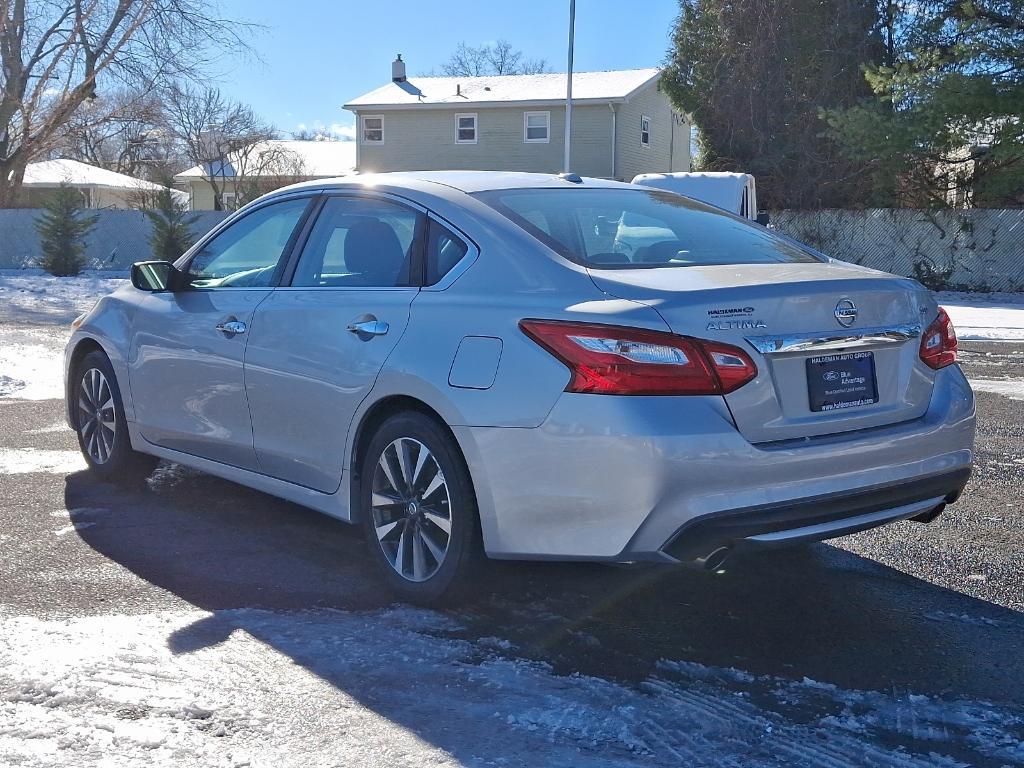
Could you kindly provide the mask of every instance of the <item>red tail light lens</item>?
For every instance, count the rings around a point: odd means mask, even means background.
[[[705,395],[730,393],[756,377],[757,369],[751,358],[740,348],[717,342],[682,337],[669,333],[609,325],[540,320],[521,320],[520,327],[524,333],[560,360],[570,369],[572,376],[566,388],[567,392],[627,395]]]
[[[957,355],[958,343],[954,327],[946,311],[940,306],[936,319],[925,330],[921,340],[920,353],[920,359],[933,369],[939,369],[957,362]]]

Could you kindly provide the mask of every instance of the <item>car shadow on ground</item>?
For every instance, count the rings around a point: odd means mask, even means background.
[[[633,684],[648,678],[663,658],[798,680],[808,678],[846,688],[974,698],[1015,706],[1024,687],[1024,615],[929,583],[832,546],[822,545],[747,557],[718,574],[672,569],[627,569],[578,564],[494,563],[473,600],[442,612],[455,621],[445,635],[475,642],[488,637],[517,657],[548,662],[556,673],[578,673]],[[359,613],[388,607],[394,601],[379,585],[358,529],[294,505],[198,472],[162,465],[145,490],[127,491],[98,483],[82,472],[66,478],[66,509],[104,508],[100,522],[77,532],[84,542],[104,556],[211,616],[176,632],[167,640],[172,652],[185,653],[218,644],[240,627],[287,655],[293,650],[256,620],[249,622],[235,610],[255,607],[284,613],[329,608]],[[332,661],[312,655],[293,660],[431,743],[459,754],[449,728],[423,717],[409,721],[408,711],[367,683],[353,680]]]

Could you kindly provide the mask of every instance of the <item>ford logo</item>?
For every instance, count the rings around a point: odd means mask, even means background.
[[[855,304],[850,299],[841,299],[837,304],[834,311],[834,315],[839,324],[845,327],[851,326],[855,321],[858,315],[858,310]]]
[[[824,380],[829,381],[835,381],[840,378],[840,374],[836,371],[829,371],[824,374]]]

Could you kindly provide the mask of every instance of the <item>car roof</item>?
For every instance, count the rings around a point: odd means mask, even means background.
[[[467,193],[506,189],[533,188],[635,188],[626,183],[591,177],[575,177],[571,180],[556,174],[490,171],[434,171],[371,173],[328,179],[320,179],[297,184],[278,191],[318,188],[384,187],[417,189],[421,190],[430,185],[439,185]]]

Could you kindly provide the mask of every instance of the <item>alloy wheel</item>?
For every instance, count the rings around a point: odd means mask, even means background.
[[[440,465],[427,446],[415,439],[403,437],[391,442],[380,455],[374,473],[371,498],[371,512],[378,541],[391,567],[404,579],[415,582],[425,581],[435,574],[443,562],[448,551],[452,533],[452,510],[448,486]]]
[[[110,458],[114,448],[116,429],[116,409],[112,390],[108,381],[103,372],[96,368],[90,368],[83,375],[79,385],[78,400],[78,427],[84,448],[90,459],[97,464],[105,464]]]

